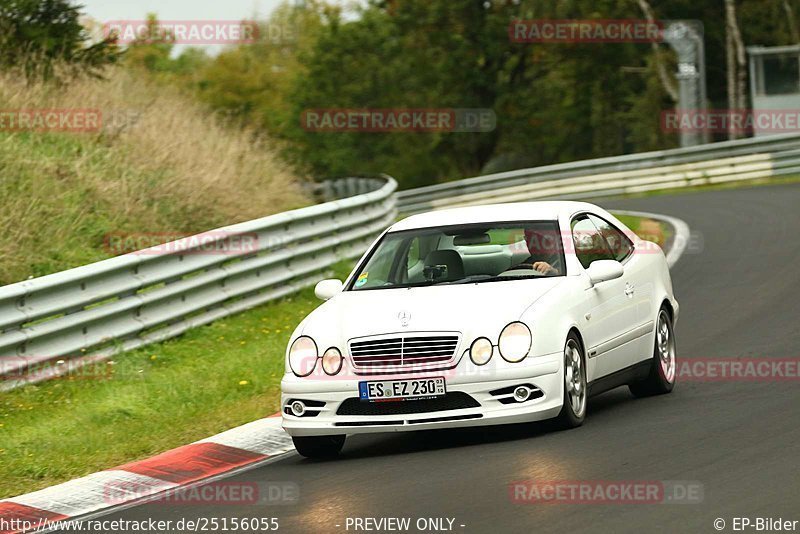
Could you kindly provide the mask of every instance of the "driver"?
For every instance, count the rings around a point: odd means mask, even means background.
[[[559,275],[560,271],[554,265],[558,259],[556,237],[549,232],[538,231],[528,228],[524,230],[525,240],[530,256],[518,265],[517,268],[530,268],[544,275]]]

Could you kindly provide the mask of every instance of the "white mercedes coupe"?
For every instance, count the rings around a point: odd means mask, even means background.
[[[281,383],[282,427],[292,436],[297,452],[306,457],[336,456],[342,448],[347,434],[517,423],[555,418],[559,427],[577,427],[585,420],[588,397],[626,384],[637,397],[671,392],[676,374],[674,326],[679,312],[664,254],[657,244],[642,240],[610,213],[590,203],[554,201],[456,208],[411,216],[391,226],[374,242],[345,282],[324,279],[315,287],[316,296],[327,301],[307,316],[292,334],[286,355],[286,371]]]

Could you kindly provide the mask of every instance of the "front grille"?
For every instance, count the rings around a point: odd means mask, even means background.
[[[400,415],[446,411],[480,407],[480,405],[474,398],[464,392],[451,392],[441,397],[430,399],[381,402],[373,402],[363,401],[358,398],[350,398],[341,403],[337,411],[337,415],[366,416]]]
[[[349,346],[352,359],[355,367],[364,370],[373,368],[400,367],[412,365],[424,367],[446,363],[452,360],[458,346],[459,335],[412,335],[356,341],[351,341]]]

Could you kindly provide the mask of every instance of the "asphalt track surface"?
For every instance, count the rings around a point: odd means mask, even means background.
[[[413,525],[418,518],[455,518],[453,532],[484,533],[529,532],[715,532],[714,519],[725,519],[725,532],[731,532],[733,517],[800,519],[800,381],[768,382],[680,382],[671,395],[635,400],[624,387],[591,399],[586,424],[575,430],[556,432],[541,424],[350,437],[339,460],[320,462],[306,460],[294,453],[226,480],[244,482],[291,481],[299,486],[298,504],[278,506],[217,506],[145,504],[107,515],[103,519],[171,519],[207,517],[278,517],[281,532],[346,532],[346,517],[410,517]],[[800,341],[800,184],[752,188],[667,195],[600,202],[604,207],[665,213],[686,220],[693,232],[693,242],[673,270],[674,290],[682,308],[676,331],[679,359],[744,357],[765,358],[798,358]],[[681,480],[702,483],[703,501],[695,504],[512,504],[509,494],[509,482],[528,479],[642,481]]]

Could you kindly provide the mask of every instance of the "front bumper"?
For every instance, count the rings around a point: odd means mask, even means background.
[[[548,419],[559,415],[563,401],[563,356],[560,352],[549,355],[530,357],[517,364],[501,363],[496,369],[481,369],[463,360],[452,370],[380,377],[389,380],[444,376],[448,395],[457,392],[460,399],[467,395],[478,405],[465,408],[438,405],[435,410],[406,413],[411,406],[397,407],[397,413],[390,413],[395,405],[419,402],[415,400],[381,403],[382,415],[346,415],[338,413],[346,400],[351,408],[355,404],[353,399],[358,397],[358,381],[376,379],[369,376],[350,376],[346,378],[310,379],[287,374],[282,381],[281,407],[283,428],[292,436],[308,436],[402,431],[515,423]],[[489,393],[500,389],[513,387],[529,383],[541,392],[539,396],[523,402],[501,402],[507,395]],[[287,414],[287,403],[291,400],[310,401],[317,406],[301,417]]]

